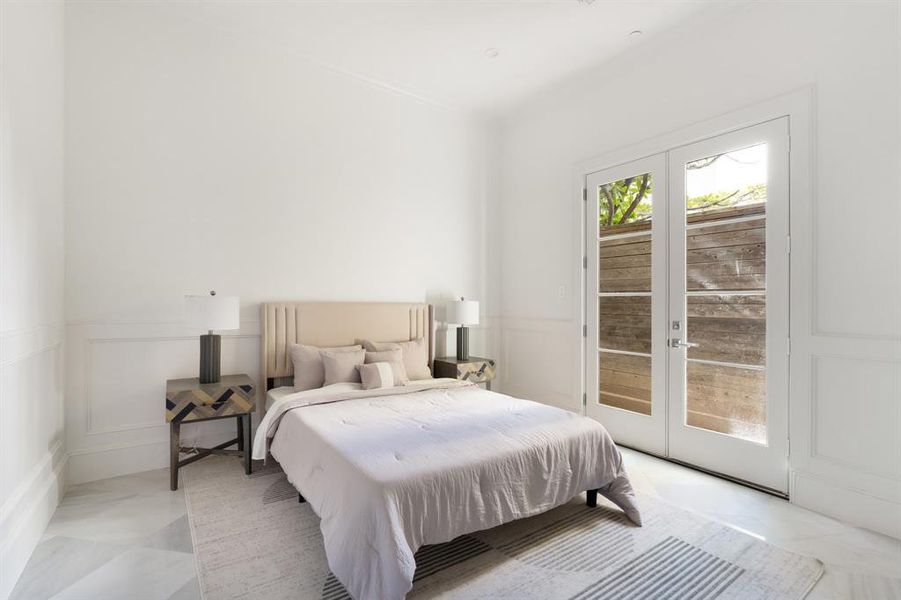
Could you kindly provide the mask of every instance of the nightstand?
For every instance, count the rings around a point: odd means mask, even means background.
[[[491,381],[495,376],[495,360],[471,356],[465,360],[460,360],[454,357],[443,357],[434,359],[433,368],[434,377],[445,377],[468,381],[478,384],[485,383],[487,389],[491,389]]]
[[[166,420],[170,425],[170,487],[172,491],[178,489],[178,469],[211,454],[237,454],[243,456],[245,473],[251,474],[251,414],[255,407],[254,383],[248,375],[241,374],[224,376],[217,383],[201,384],[198,378],[168,380],[166,386]],[[197,454],[179,461],[180,445],[180,429],[182,424],[213,420],[225,418],[237,418],[237,437],[212,448],[196,448]],[[224,450],[230,445],[237,445],[237,450]]]

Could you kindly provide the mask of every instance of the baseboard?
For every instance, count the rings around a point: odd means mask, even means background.
[[[69,456],[68,483],[72,485],[169,467],[169,439],[164,440],[73,450]],[[182,444],[188,446],[210,447],[235,437],[235,425],[234,420],[229,419],[216,422],[217,427],[199,435],[183,435]],[[208,422],[203,424],[214,425]]]
[[[901,504],[857,490],[842,487],[822,477],[801,472],[793,471],[792,476],[791,501],[795,504],[816,512],[830,516],[850,524],[881,533],[897,539],[901,539]]]
[[[8,598],[35,548],[39,542],[60,500],[65,492],[67,477],[68,458],[61,444],[56,444],[34,468],[31,475],[15,490],[0,511],[0,598]]]

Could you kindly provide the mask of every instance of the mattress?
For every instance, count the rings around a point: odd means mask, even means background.
[[[414,554],[421,545],[447,542],[461,535],[536,514],[560,505],[587,489],[597,489],[623,509],[631,520],[640,525],[639,512],[620,455],[608,433],[599,423],[565,410],[485,390],[457,380],[432,380],[413,386],[376,390],[324,389],[284,396],[273,405],[261,424],[254,445],[254,457],[265,457],[267,443],[292,484],[303,494],[319,517],[330,569],[355,599],[401,600],[411,588],[415,567]]]

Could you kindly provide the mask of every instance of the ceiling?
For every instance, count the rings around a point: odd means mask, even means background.
[[[198,16],[278,43],[316,63],[404,91],[428,101],[466,111],[496,114],[572,75],[645,43],[711,6],[716,0],[663,0],[629,1],[595,0],[589,3],[576,0],[517,1],[477,0],[364,1],[229,1],[189,3]],[[629,35],[633,30],[642,30],[642,35]]]

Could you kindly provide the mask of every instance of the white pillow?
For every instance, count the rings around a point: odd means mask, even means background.
[[[407,375],[410,380],[432,379],[428,364],[428,348],[424,338],[419,338],[414,340],[397,342],[376,342],[369,340],[362,340],[363,347],[368,351],[376,352],[397,349],[401,349],[403,354],[403,360]]]
[[[366,352],[364,362],[365,364],[386,362],[390,364],[394,377],[394,385],[399,386],[404,385],[409,381],[403,361],[403,352],[400,348],[392,350]]]
[[[325,350],[330,351],[359,351],[363,349],[361,345],[329,348],[322,348],[301,344],[291,344],[289,352],[294,368],[294,391],[303,391],[323,387],[325,376],[321,352]]]
[[[320,352],[322,359],[324,370],[324,385],[328,386],[335,383],[354,382],[358,383],[361,382],[360,375],[356,367],[363,364],[365,352],[362,348],[358,350],[323,350]]]
[[[363,389],[368,390],[394,387],[395,383],[395,377],[392,364],[388,362],[375,362],[356,366],[361,380]]]

